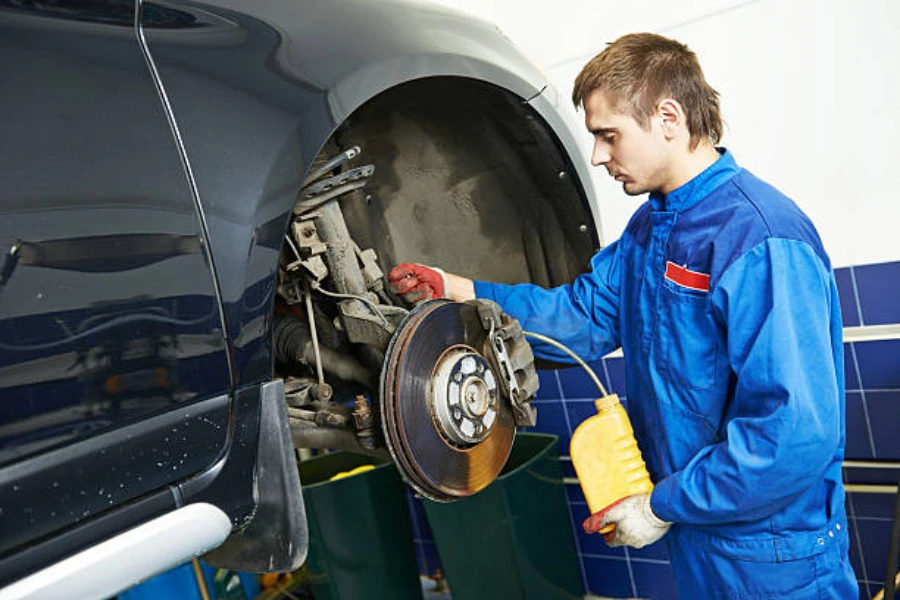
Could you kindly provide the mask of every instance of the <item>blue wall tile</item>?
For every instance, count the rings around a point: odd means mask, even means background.
[[[618,557],[624,559],[625,555],[624,549],[620,547],[610,548],[603,540],[602,535],[598,534],[589,534],[585,533],[582,527],[582,523],[591,515],[587,504],[577,504],[571,506],[573,523],[579,542],[581,554],[609,557]]]
[[[864,563],[865,573],[869,581],[883,581],[886,573],[887,553],[890,535],[891,520],[856,519],[855,524],[861,540],[863,552],[862,563]],[[857,572],[857,577],[863,577],[862,572]]]
[[[671,565],[666,563],[646,562],[634,559],[631,563],[632,572],[639,597],[654,600],[679,600],[673,571]],[[630,551],[630,555],[634,556],[634,551]]]
[[[863,389],[900,389],[900,340],[887,340],[883,341],[858,342],[854,344],[861,377],[861,382]]]
[[[436,544],[432,542],[421,542],[416,546],[421,548],[421,556],[419,566],[421,574],[430,575],[434,575],[439,569],[443,571],[442,566],[437,549]]]
[[[897,483],[896,476],[896,471],[883,468],[869,468],[847,467],[845,466],[843,470],[845,483],[867,485],[893,485]]]
[[[426,560],[423,553],[422,548],[423,542],[414,542],[416,558],[419,573],[422,574],[427,572]]]
[[[898,435],[898,424],[900,424],[900,391],[866,391],[866,402],[868,409],[877,458],[889,460],[900,460],[900,435]]]
[[[858,595],[859,600],[871,600],[872,595],[870,588],[866,587],[865,582],[858,581],[859,585],[859,597]],[[880,589],[880,587],[876,587],[875,589]]]
[[[538,370],[537,373],[538,374],[540,387],[537,394],[537,399],[540,401],[557,399],[561,398],[559,387],[555,371],[547,370]]]
[[[557,372],[561,385],[564,398],[569,399],[577,398],[586,399],[598,398],[601,394],[598,388],[592,379],[583,368],[577,366],[572,368],[562,369]],[[596,361],[588,363],[603,385],[608,389],[610,384],[606,379],[601,361]]]
[[[664,539],[640,549],[629,549],[629,553],[630,557],[640,559],[646,559],[656,561],[669,562],[670,558],[668,553],[668,549]]]
[[[570,400],[565,403],[565,407],[568,414],[570,424],[573,431],[582,423],[587,419],[597,414],[597,410],[593,400],[582,400],[574,401]],[[568,446],[560,453],[569,454]]]
[[[630,598],[635,595],[631,585],[631,578],[626,561],[610,558],[585,557],[584,564],[589,590],[592,594],[617,598]]]
[[[416,498],[411,488],[407,487],[407,501],[414,538],[417,540],[433,540],[433,534],[426,516],[424,508],[420,499]]]
[[[419,502],[415,497],[411,489],[407,486],[405,486],[406,490],[406,500],[414,539],[421,539],[421,534],[416,513]]]
[[[558,401],[542,402],[536,406],[537,412],[537,418],[536,425],[532,430],[537,432],[550,433],[559,436],[559,448],[561,454],[568,454],[568,448],[571,434],[568,427],[567,420],[563,403]]]
[[[625,371],[626,373],[624,358],[612,358],[604,359],[608,373],[610,382],[609,388],[608,392],[617,394],[621,397],[627,395]]]
[[[854,360],[854,344],[844,344],[844,361],[845,383],[845,390],[856,390],[861,389]]]
[[[892,519],[893,515],[895,500],[895,496],[891,494],[853,493],[848,495],[853,503],[854,513],[854,517],[864,517],[882,519]],[[896,470],[885,470],[885,477],[887,481],[896,482],[900,477],[900,473]]]
[[[850,541],[849,557],[852,568],[859,584],[861,600],[868,600],[872,597],[874,590],[870,590],[870,588],[865,582],[864,578],[866,575],[862,561],[860,550],[860,544],[857,537],[855,522],[851,520],[849,529]]]
[[[566,491],[569,504],[578,503],[587,503],[580,485],[576,484],[566,484]]]
[[[852,274],[850,268],[841,268],[834,271],[836,283],[838,288],[839,297],[843,322],[844,327],[860,325],[855,293],[853,287]]]
[[[845,457],[849,459],[869,459],[873,457],[868,428],[866,424],[861,392],[847,392],[846,397],[846,434]]]
[[[887,263],[859,266],[854,268],[858,288],[863,320],[866,325],[887,324],[900,323],[900,277],[900,261]]]

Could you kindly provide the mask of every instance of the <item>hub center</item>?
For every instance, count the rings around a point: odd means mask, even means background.
[[[498,389],[496,380],[487,361],[470,346],[458,345],[446,350],[436,363],[433,375],[430,399],[430,407],[439,431],[445,438],[459,445],[474,445],[484,440],[490,432],[497,415]]]

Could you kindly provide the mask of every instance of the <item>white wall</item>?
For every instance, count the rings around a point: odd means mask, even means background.
[[[496,22],[519,47],[547,72],[560,92],[561,108],[570,110],[567,100],[574,77],[586,61],[619,35],[635,31],[655,31],[687,43],[698,55],[711,84],[721,93],[726,130],[722,144],[733,150],[739,163],[780,188],[802,206],[817,226],[836,267],[900,260],[900,69],[900,0],[860,0],[853,2],[830,0],[592,0],[437,0]],[[630,198],[598,168],[593,179],[601,202],[602,237],[607,242],[619,236],[630,214],[644,200]],[[591,138],[580,130],[587,155]],[[581,123],[582,115],[571,112],[573,123]]]

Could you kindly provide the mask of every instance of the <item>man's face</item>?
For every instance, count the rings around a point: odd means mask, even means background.
[[[610,176],[621,182],[626,195],[637,195],[654,191],[668,192],[665,185],[669,178],[669,149],[662,131],[661,120],[655,116],[651,117],[648,130],[641,128],[634,118],[617,110],[603,91],[594,89],[584,101],[586,127],[594,135],[594,144],[591,161],[594,166],[604,166]]]

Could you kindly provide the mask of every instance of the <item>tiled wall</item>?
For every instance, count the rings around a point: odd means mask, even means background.
[[[900,351],[900,339],[846,343],[847,431],[846,459],[851,460],[900,460]],[[567,488],[571,515],[584,575],[585,587],[593,594],[621,598],[635,597],[662,600],[677,598],[667,550],[662,542],[640,550],[607,548],[599,536],[584,535],[579,524],[590,514],[579,486],[570,484]],[[850,493],[848,499],[851,540],[851,559],[861,587],[860,599],[870,598],[883,586],[894,495],[872,493]],[[840,269],[836,270],[845,327],[900,324],[900,262]],[[566,454],[571,433],[580,422],[595,412],[592,402],[597,395],[595,386],[580,368],[541,373],[541,387],[536,402],[539,416],[536,430],[557,434],[560,438],[560,454]],[[432,574],[439,566],[439,558],[421,507],[411,498],[417,552],[422,572]],[[606,387],[627,402],[623,358],[606,358],[592,365]],[[895,486],[900,478],[900,469],[845,469],[846,483],[886,484]],[[570,462],[563,458],[563,466],[567,476],[574,477]]]
[[[897,433],[900,426],[900,339],[845,343],[847,430],[846,460],[900,461],[900,437]],[[895,499],[893,495],[869,493],[849,493],[847,506],[851,529],[851,560],[860,583],[860,598],[871,598],[884,585],[889,537]],[[900,261],[836,270],[845,327],[900,324]],[[900,469],[883,469],[846,468],[845,479],[846,484],[897,484],[900,479]]]

